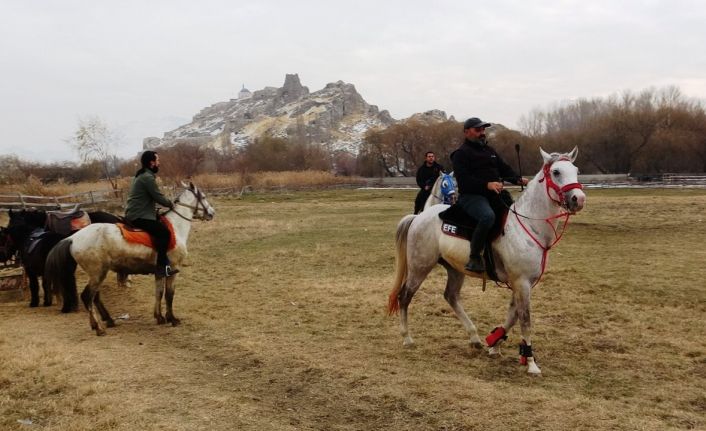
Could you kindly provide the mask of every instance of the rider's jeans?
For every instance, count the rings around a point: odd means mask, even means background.
[[[473,194],[461,194],[458,200],[458,203],[468,215],[478,222],[474,230],[471,242],[471,255],[480,255],[484,247],[488,234],[494,223],[495,219],[495,215],[490,205],[488,200],[485,196]]]

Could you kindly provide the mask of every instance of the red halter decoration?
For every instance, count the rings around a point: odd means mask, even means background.
[[[541,265],[541,271],[539,276],[532,286],[533,288],[540,280],[545,271],[548,252],[552,247],[560,241],[568,225],[571,213],[567,211],[557,215],[549,217],[543,220],[553,229],[555,238],[551,243],[545,246],[540,243],[537,237],[533,235],[530,231],[522,222],[517,212],[513,211],[519,224],[529,236],[543,251]],[[550,164],[544,164],[543,171],[544,177],[538,182],[546,181],[546,191],[549,198],[560,206],[564,205],[565,201],[565,193],[573,189],[583,189],[583,185],[577,182],[568,184],[560,188],[551,178],[551,166],[554,162]],[[561,232],[558,233],[556,227],[551,223],[555,219],[561,218],[565,218]],[[554,190],[559,200],[555,199],[551,196],[550,189]],[[561,158],[555,161],[571,161],[567,158]]]
[[[550,164],[544,164],[543,171],[544,177],[538,181],[541,182],[546,180],[546,188],[547,194],[550,198],[552,200],[560,205],[563,205],[565,201],[564,193],[568,192],[569,190],[576,189],[583,189],[583,185],[577,182],[568,184],[562,187],[560,187],[552,180],[551,175],[551,167],[554,162]],[[553,198],[550,193],[550,189],[554,190],[559,200]],[[561,158],[555,161],[570,161],[570,159],[566,158]]]

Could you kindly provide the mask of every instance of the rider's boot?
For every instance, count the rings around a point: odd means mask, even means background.
[[[477,254],[471,253],[469,261],[465,266],[465,270],[472,272],[481,273],[485,271],[485,267],[480,253]]]
[[[478,273],[483,273],[485,270],[484,262],[482,257],[483,245],[485,241],[485,236],[483,231],[482,233],[478,227],[476,229],[471,240],[471,249],[469,262],[466,264],[465,269],[468,271]]]

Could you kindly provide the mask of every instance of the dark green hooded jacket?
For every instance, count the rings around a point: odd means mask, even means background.
[[[146,168],[145,171],[133,178],[127,200],[125,218],[130,221],[140,219],[156,220],[156,210],[155,203],[171,208],[173,206],[172,202],[161,193],[156,182],[156,177],[154,173]]]

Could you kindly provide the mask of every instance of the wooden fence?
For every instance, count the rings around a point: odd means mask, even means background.
[[[706,174],[687,174],[665,173],[662,177],[664,184],[673,185],[706,185]]]
[[[117,190],[107,189],[105,190],[89,191],[60,196],[37,196],[25,195],[21,193],[7,194],[0,194],[0,210],[21,209],[63,210],[72,208],[78,205],[82,207],[91,207],[111,205],[122,205],[124,198],[123,190],[119,189]]]

